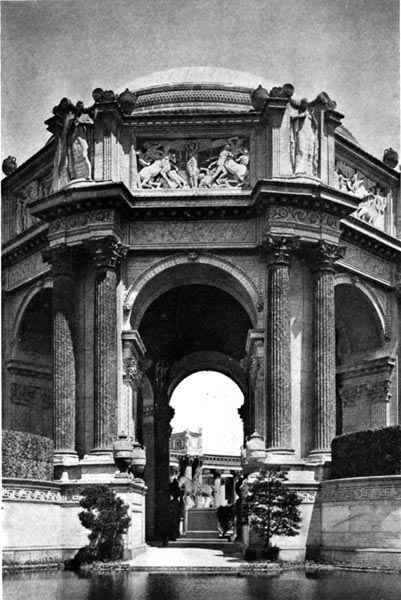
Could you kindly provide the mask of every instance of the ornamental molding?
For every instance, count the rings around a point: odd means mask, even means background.
[[[351,243],[347,242],[346,245],[347,250],[344,258],[340,259],[338,264],[347,268],[348,267],[362,275],[372,278],[378,282],[382,282],[388,285],[392,285],[394,268],[393,263],[362,248]]]
[[[129,245],[133,248],[141,248],[145,246],[158,247],[185,246],[189,245],[194,247],[213,244],[221,247],[233,246],[237,247],[257,244],[257,225],[256,220],[211,220],[205,221],[195,220],[193,221],[132,222],[129,226]]]
[[[60,502],[61,498],[60,492],[59,490],[35,487],[30,484],[17,486],[5,484],[2,488],[2,501],[20,501],[54,503]]]
[[[92,226],[105,225],[109,225],[116,226],[119,230],[123,231],[123,224],[121,216],[115,209],[98,209],[87,211],[79,212],[75,214],[57,218],[50,223],[49,228],[49,236],[54,236],[55,234],[73,231],[79,229],[92,228]]]
[[[393,483],[366,482],[364,485],[358,485],[344,480],[340,483],[323,482],[321,485],[321,503],[342,502],[351,502],[372,501],[392,500],[401,501],[401,486],[399,480]]]
[[[128,315],[131,310],[135,299],[138,294],[151,279],[160,273],[170,268],[193,262],[192,252],[169,256],[154,263],[137,276],[126,292],[123,303],[124,310]],[[207,264],[221,269],[236,279],[241,283],[252,299],[255,309],[259,312],[263,310],[264,303],[263,294],[243,270],[233,262],[227,259],[208,253],[198,253],[196,264]]]
[[[300,229],[315,231],[317,229],[327,230],[338,236],[340,232],[340,217],[321,211],[296,207],[271,206],[266,209],[264,232],[266,232],[272,227],[276,227],[281,224],[288,226],[289,222],[290,223]]]
[[[262,243],[262,247],[267,253],[269,260],[271,266],[280,265],[289,265],[291,256],[300,246],[300,237],[296,236],[273,235],[265,232]]]
[[[36,251],[36,252],[9,266],[7,270],[5,270],[6,286],[6,290],[10,291],[35,279],[42,276],[50,271],[50,266],[43,261],[40,251]]]

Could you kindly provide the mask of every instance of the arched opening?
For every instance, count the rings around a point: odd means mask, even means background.
[[[10,395],[11,425],[12,429],[53,438],[52,374],[52,300],[51,289],[42,289],[30,300],[20,320],[17,332],[13,359],[8,366],[11,376]]]
[[[340,283],[335,288],[336,332],[336,388],[337,418],[336,435],[354,431],[387,425],[388,399],[385,389],[391,376],[392,366],[383,354],[384,334],[381,313],[361,287],[350,283]]]
[[[171,397],[170,404],[175,412],[171,424],[173,436],[182,433],[186,430],[197,432],[201,429],[201,436],[200,455],[233,456],[239,456],[243,440],[242,423],[237,410],[242,406],[244,399],[241,389],[229,377],[215,371],[201,371],[185,377],[175,389]]]
[[[170,401],[178,385],[189,375],[205,369],[228,375],[244,391],[244,384],[240,363],[245,354],[248,331],[253,327],[249,309],[239,301],[240,294],[227,292],[227,281],[223,288],[205,281],[183,284],[182,271],[175,280],[179,285],[161,287],[158,297],[154,297],[154,281],[150,287],[151,302],[145,300],[146,307],[137,329],[147,350],[146,355],[153,363],[147,374],[152,390],[148,400],[144,397],[143,422],[143,440],[147,448],[147,468],[148,480],[147,509],[149,516],[147,527],[147,538],[151,539],[168,537],[168,523],[166,519],[170,497],[170,448],[171,420],[174,411]],[[132,328],[137,322],[136,302],[132,309]],[[228,434],[223,420],[220,435],[225,438]],[[195,272],[201,274],[195,265]],[[240,435],[238,450],[242,441]]]

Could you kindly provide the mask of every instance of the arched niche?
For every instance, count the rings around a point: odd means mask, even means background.
[[[337,416],[337,435],[365,429],[379,428],[389,425],[389,414],[390,390],[395,358],[387,355],[385,343],[386,323],[382,305],[374,293],[363,281],[344,275],[336,279],[335,294],[336,334],[336,357],[337,361],[336,376]]]
[[[49,437],[53,436],[52,364],[52,326],[53,322],[52,313],[52,291],[49,287],[38,286],[29,291],[21,304],[14,323],[14,345],[11,359],[7,365],[10,375],[10,382],[8,404],[10,412],[8,421],[12,429]]]

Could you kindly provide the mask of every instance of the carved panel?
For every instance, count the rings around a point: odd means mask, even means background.
[[[103,224],[107,225],[114,224],[122,230],[122,222],[119,213],[111,209],[98,209],[100,210],[87,211],[54,220],[49,227],[49,236],[60,232],[67,231],[89,227],[93,225],[97,226]]]
[[[188,221],[190,222],[168,222],[142,223],[134,222],[130,224],[129,244],[133,247],[151,246],[166,247],[173,245],[178,247],[185,246],[197,246],[205,244],[219,246],[238,246],[256,243],[256,221]]]
[[[379,229],[388,230],[392,228],[386,221],[386,212],[391,212],[392,201],[392,194],[390,190],[378,181],[372,179],[366,174],[349,165],[343,161],[337,160],[336,165],[334,185],[338,189],[353,195],[359,202],[358,208],[352,215]]]
[[[41,254],[38,252],[21,260],[8,268],[7,272],[7,288],[8,290],[16,287],[21,284],[50,270],[49,265],[43,261]]]
[[[362,500],[370,501],[388,499],[401,501],[401,487],[391,483],[368,483],[361,485],[349,484],[343,480],[340,486],[331,484],[330,486],[323,482],[322,487],[322,502],[359,502]]]
[[[393,265],[392,263],[369,252],[357,246],[348,243],[345,256],[341,261],[342,264],[351,266],[359,272],[364,273],[387,283],[391,283],[393,278]]]
[[[42,488],[21,486],[17,487],[8,487],[6,484],[2,489],[2,501],[8,500],[11,501],[19,500],[17,501],[24,501],[47,502],[52,503],[61,501],[59,490]]]
[[[249,186],[249,140],[237,137],[226,139],[222,138],[162,140],[138,140],[137,145],[138,179],[138,186],[147,189],[220,188],[236,188]]]
[[[298,229],[310,230],[323,229],[327,230],[338,236],[339,233],[340,219],[333,215],[326,213],[294,207],[272,206],[267,209],[263,233],[267,232],[273,227],[281,225],[289,225],[294,226]]]

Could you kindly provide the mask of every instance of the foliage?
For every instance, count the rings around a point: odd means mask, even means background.
[[[123,558],[123,542],[122,535],[127,532],[130,522],[130,518],[127,513],[128,507],[120,498],[116,497],[115,493],[105,485],[97,485],[82,489],[80,503],[85,510],[80,512],[78,516],[83,526],[92,531],[88,536],[90,545],[80,549],[76,558],[80,563],[87,562],[113,560],[119,560]]]
[[[379,429],[362,431],[342,435],[334,439],[332,443],[332,460],[331,479],[337,479],[344,478],[389,475],[396,475],[401,474],[401,425]]]
[[[27,479],[31,479],[51,481],[53,478],[53,452],[54,446],[52,440],[46,437],[35,435],[25,432],[9,430],[2,430],[2,476],[5,478],[9,477]]]
[[[288,479],[285,472],[275,469],[261,471],[252,486],[252,490],[245,503],[251,529],[265,540],[265,547],[270,547],[271,538],[275,535],[288,536],[296,536],[300,528],[301,516],[298,506],[302,503],[302,499],[297,493],[290,490],[284,483]]]
[[[235,507],[232,505],[225,506],[219,506],[216,511],[218,525],[221,531],[222,535],[225,535],[228,531],[234,527],[235,517]]]

